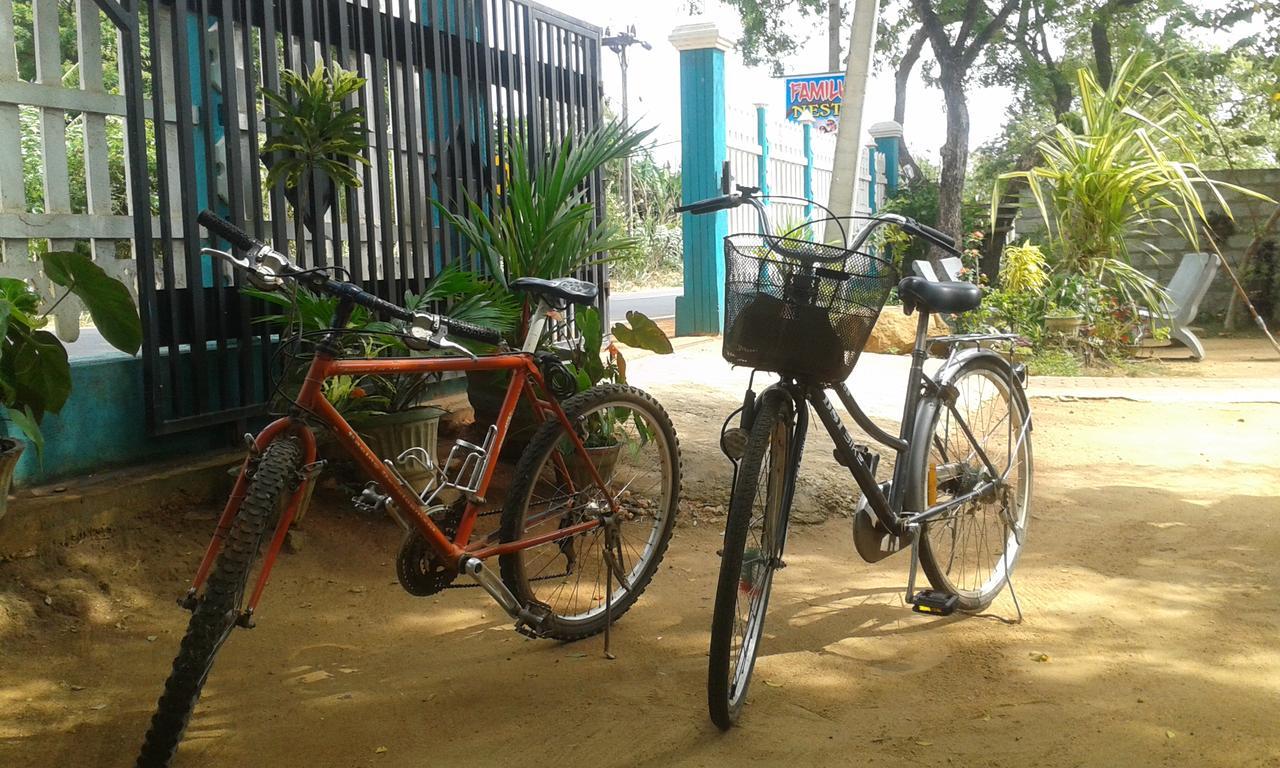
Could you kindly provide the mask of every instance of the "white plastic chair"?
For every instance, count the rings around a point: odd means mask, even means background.
[[[1145,310],[1139,310],[1140,317],[1156,328],[1167,327],[1170,331],[1170,338],[1184,345],[1191,351],[1192,359],[1199,361],[1204,359],[1205,355],[1202,343],[1189,328],[1198,313],[1200,304],[1207,292],[1218,269],[1219,261],[1215,253],[1185,253],[1174,275],[1166,288],[1168,299],[1163,306],[1163,312],[1155,315]]]

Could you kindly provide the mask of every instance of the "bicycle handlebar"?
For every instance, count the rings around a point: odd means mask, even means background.
[[[957,256],[961,256],[961,251],[956,247],[955,240],[950,235],[906,217],[895,214],[881,214],[869,218],[872,223],[857,239],[850,247],[854,250],[863,243],[876,227],[888,223],[896,224],[909,234],[920,238]],[[680,213],[687,212],[693,215],[700,215],[735,208],[745,203],[751,204],[757,211],[763,232],[769,232],[769,222],[763,207],[755,196],[757,189],[740,186],[738,192],[714,197],[676,207],[675,212]]]
[[[338,281],[320,273],[304,271],[266,244],[252,237],[230,222],[207,209],[198,214],[197,221],[211,232],[229,242],[233,247],[246,253],[252,260],[244,263],[233,261],[240,268],[252,270],[262,265],[266,254],[272,255],[271,263],[282,266],[284,273],[273,276],[297,280],[332,296],[350,301],[373,312],[383,314],[404,322],[413,322],[418,315],[423,315],[443,333],[450,333],[483,343],[498,345],[502,340],[499,332],[445,316],[414,312],[380,298],[351,283]]]

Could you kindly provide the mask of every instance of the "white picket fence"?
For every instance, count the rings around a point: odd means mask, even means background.
[[[769,155],[766,178],[770,195],[804,198],[804,176],[809,162],[804,153],[804,131],[802,125],[779,118],[766,118],[765,134]],[[736,182],[744,185],[762,187],[758,165],[762,151],[758,127],[758,117],[755,109],[732,105],[726,109],[727,153]],[[827,204],[834,161],[836,136],[814,130],[812,136],[812,171],[813,201],[821,207]],[[805,204],[802,199],[768,201],[770,219],[775,231],[791,227],[806,221]],[[729,212],[729,233],[753,233],[760,229],[754,209],[744,206]],[[864,147],[856,198],[856,213],[867,216],[873,211],[869,203],[870,175]],[[877,159],[876,201],[883,201],[886,182],[882,163]],[[820,207],[815,207],[810,219],[826,217]]]

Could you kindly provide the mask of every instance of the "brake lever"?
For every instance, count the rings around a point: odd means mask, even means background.
[[[253,270],[253,265],[247,258],[243,259],[235,257],[233,253],[212,248],[201,248],[202,255],[206,255],[223,259],[235,267],[246,270]]]
[[[432,338],[432,344],[441,349],[448,349],[458,351],[468,356],[473,360],[477,360],[478,356],[462,345],[449,339],[445,334],[445,329],[443,326]]]

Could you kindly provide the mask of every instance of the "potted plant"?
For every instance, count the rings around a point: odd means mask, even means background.
[[[304,222],[311,229],[320,212],[313,202],[327,206],[342,187],[359,187],[363,185],[354,164],[371,165],[364,155],[368,145],[361,108],[345,106],[344,102],[364,88],[366,79],[335,64],[330,70],[318,61],[312,72],[305,76],[289,69],[280,74],[281,91],[260,90],[265,102],[276,111],[268,120],[270,135],[260,152],[268,171],[265,183],[268,188],[283,183],[289,201],[293,204],[296,222]],[[310,196],[318,186],[328,198],[312,202]]]
[[[503,167],[509,169],[502,195],[490,210],[482,201],[467,197],[467,217],[452,213],[437,201],[436,206],[472,250],[482,256],[495,280],[505,288],[510,281],[524,276],[551,279],[572,275],[634,249],[638,242],[608,217],[598,222],[596,203],[588,197],[591,177],[608,163],[635,153],[652,131],[640,130],[619,121],[612,121],[584,133],[569,136],[549,155],[531,156],[525,141],[517,132],[510,140],[510,157]],[[468,373],[468,392],[478,422],[491,423],[496,419],[508,378],[506,373]],[[518,413],[516,426],[506,444],[518,450],[522,427],[527,435],[537,418],[530,412]],[[524,297],[522,321],[508,338],[516,347],[522,341],[533,305]]]
[[[423,447],[434,453],[439,420],[445,411],[423,402],[430,384],[438,381],[438,376],[415,375],[375,376],[337,376],[324,381],[323,395],[360,433],[380,457],[395,457],[412,447]],[[508,333],[520,317],[517,301],[490,281],[451,265],[432,278],[421,293],[405,292],[405,306],[411,310],[441,305],[450,317]],[[280,327],[282,338],[329,328],[339,300],[300,289],[292,297],[245,288],[246,293],[286,310],[284,314],[265,315],[257,319]],[[376,320],[368,311],[358,307],[352,312],[343,341],[345,355],[355,357],[405,357],[430,354],[412,351],[402,341],[403,323]],[[406,479],[415,485],[426,479],[426,469],[414,465],[400,468]]]
[[[23,280],[0,277],[0,403],[7,418],[0,422],[0,518],[4,517],[12,475],[25,446],[18,438],[29,440],[41,457],[45,441],[39,425],[46,414],[60,412],[73,387],[67,351],[58,337],[45,329],[51,311],[72,294],[82,302],[103,338],[119,350],[133,355],[141,347],[142,333],[137,309],[126,286],[109,276],[84,252],[52,252],[41,257],[44,274],[54,284],[67,290],[47,308],[42,296]]]
[[[1085,319],[1078,310],[1073,309],[1055,304],[1050,304],[1045,313],[1044,321],[1046,333],[1064,336],[1078,336]]]
[[[603,381],[626,384],[626,361],[618,345],[612,342],[603,350],[603,328],[599,312],[593,307],[578,309],[574,320],[580,338],[573,350],[569,367],[577,380],[579,391],[583,391]],[[590,415],[585,428],[584,445],[599,474],[607,479],[617,463],[622,445],[617,438],[621,422],[608,409]],[[674,351],[667,336],[651,319],[639,312],[627,312],[627,323],[616,323],[611,331],[615,339],[628,346],[663,354],[670,354]],[[575,486],[592,484],[591,474],[577,456],[568,460],[568,467]],[[638,418],[632,423],[643,432],[648,429]]]

